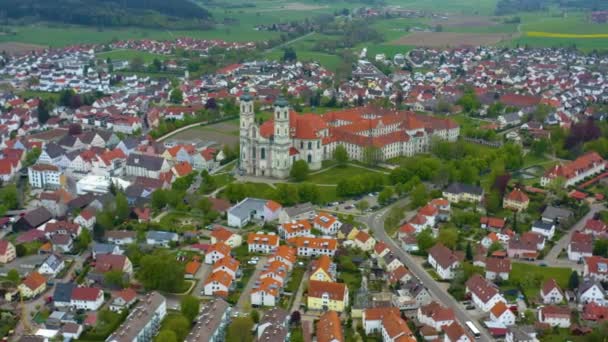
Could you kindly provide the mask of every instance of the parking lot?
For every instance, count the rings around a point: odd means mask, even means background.
[[[355,207],[356,203],[363,200],[368,201],[369,207],[366,211],[368,212],[374,210],[379,209],[377,197],[377,193],[372,194],[368,194],[364,196],[353,199],[338,202],[334,202],[327,205],[326,209],[342,213],[355,215],[357,214],[361,214],[360,210]]]

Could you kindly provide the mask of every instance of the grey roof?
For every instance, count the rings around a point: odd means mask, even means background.
[[[281,308],[275,307],[268,310],[265,312],[263,317],[259,324],[260,325],[267,323],[278,325],[283,325],[284,323],[287,319],[289,315],[289,313],[285,310]]]
[[[32,227],[37,227],[48,221],[52,218],[52,214],[44,207],[39,207],[35,209],[26,213],[21,219],[26,222]]]
[[[64,154],[66,152],[65,151],[62,147],[57,144],[53,142],[50,143],[45,145],[44,149],[46,153],[49,157],[54,158],[58,157]]]
[[[543,211],[542,216],[543,218],[551,220],[566,218],[572,216],[573,214],[571,210],[551,206],[547,206],[547,208]]]
[[[294,206],[288,207],[284,209],[286,213],[289,217],[291,217],[306,213],[311,211],[315,211],[313,205],[309,202],[306,203],[298,204]]]
[[[138,146],[139,142],[138,140],[132,137],[127,137],[121,141],[124,146],[129,149],[133,149]]]
[[[162,167],[164,162],[164,158],[150,155],[131,153],[127,160],[127,166],[141,167],[147,170],[154,171],[160,171]]]
[[[285,327],[276,325],[270,325],[264,329],[263,333],[257,341],[260,342],[281,342],[285,341],[288,333],[287,329]]]
[[[554,226],[552,223],[548,223],[538,220],[534,222],[532,227],[534,228],[541,229],[546,231],[550,231]]]
[[[483,194],[483,190],[481,187],[467,184],[460,183],[456,182],[451,184],[447,187],[445,191],[448,193],[458,194],[465,193],[473,194],[477,195],[481,195]]]
[[[169,241],[174,240],[178,238],[177,234],[172,232],[158,231],[148,231],[146,234],[146,239],[150,239],[158,241]]]
[[[63,261],[63,259],[59,256],[55,254],[52,254],[48,256],[43,263],[44,264],[48,265],[53,271],[57,270],[62,263]]]
[[[229,303],[220,298],[216,298],[206,304],[202,309],[196,321],[196,323],[184,341],[189,342],[209,341],[211,336],[221,327],[224,314],[230,309]],[[243,333],[249,333],[248,331]]]
[[[95,242],[93,245],[92,250],[94,254],[111,254],[114,250],[116,247],[116,245],[108,243],[101,243]]]
[[[347,235],[351,232],[354,227],[352,224],[348,223],[344,223],[340,226],[339,231],[345,235]]]
[[[263,211],[264,207],[268,201],[263,199],[250,198],[246,198],[228,210],[228,214],[236,216],[242,220],[247,218],[251,216],[252,212]]]
[[[587,278],[582,281],[579,285],[578,290],[578,294],[580,295],[584,293],[592,287],[596,285],[597,285],[601,292],[605,294],[605,291],[602,285],[599,281],[592,279]]]
[[[413,297],[417,297],[419,293],[426,289],[425,288],[421,282],[416,279],[410,279],[404,286],[404,290],[405,290],[410,293],[408,294]]]
[[[138,335],[143,329],[153,318],[157,310],[162,305],[166,305],[166,298],[157,292],[151,292],[139,301],[136,307],[131,312],[121,326],[112,333],[105,341],[134,341]]]
[[[519,122],[520,120],[520,116],[516,113],[511,113],[503,115],[503,117],[506,123],[512,123]]]
[[[57,283],[55,289],[53,296],[53,300],[56,302],[70,302],[72,294],[73,289],[76,288],[76,284],[72,282],[67,282],[69,283]]]
[[[536,340],[532,337],[536,335],[534,328],[531,326],[520,326],[512,325],[507,327],[508,332],[512,334],[514,342],[524,342]]]

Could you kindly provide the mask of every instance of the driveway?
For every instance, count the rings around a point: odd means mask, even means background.
[[[256,281],[257,281],[265,266],[268,258],[264,256],[265,257],[261,257],[257,264],[254,272],[243,290],[235,308],[236,308],[235,312],[241,312],[250,306],[250,294]]]
[[[190,293],[194,296],[201,296],[201,293],[203,289],[205,280],[207,279],[212,270],[212,265],[203,263],[197,272],[194,277],[197,282],[192,292]]]

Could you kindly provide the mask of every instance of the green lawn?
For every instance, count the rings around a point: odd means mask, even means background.
[[[350,177],[362,175],[362,176],[379,173],[374,171],[350,165],[343,167],[334,167],[321,172],[316,174],[310,175],[306,181],[317,184],[337,184],[339,181]]]
[[[509,283],[512,284],[518,284],[516,283],[526,284],[523,289],[525,295],[530,301],[539,295],[540,288],[545,281],[549,279],[554,278],[562,289],[564,289],[568,287],[569,278],[571,274],[571,269],[556,267],[543,267],[530,264],[512,262],[512,269],[509,278]],[[537,284],[533,284],[533,282],[529,281],[531,277],[541,280]]]
[[[172,58],[171,56],[146,52],[142,51],[132,50],[112,50],[114,51],[103,52],[96,55],[97,58],[105,59],[109,58],[112,60],[125,60],[130,61],[137,57],[142,59],[146,64],[152,63],[156,59],[163,60]]]

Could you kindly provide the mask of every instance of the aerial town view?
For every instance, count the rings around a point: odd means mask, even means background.
[[[608,336],[608,0],[0,0],[0,337],[2,341],[161,342],[491,342],[606,342]]]

